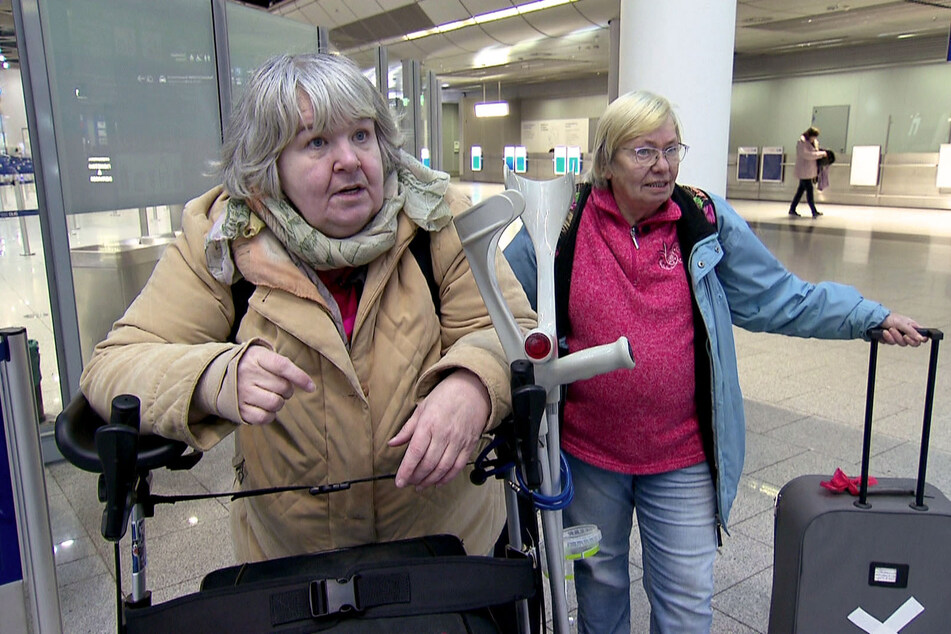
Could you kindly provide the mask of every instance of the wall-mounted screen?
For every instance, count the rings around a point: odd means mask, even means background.
[[[762,149],[762,156],[760,174],[760,182],[769,182],[782,183],[784,174],[783,161],[784,158],[782,146],[764,146]]]
[[[553,169],[555,175],[564,175],[567,171],[567,146],[555,146],[554,148],[553,165],[554,163]]]
[[[515,156],[516,150],[515,146],[504,146],[503,153],[504,161],[506,166],[510,171],[514,171],[515,167]]]
[[[581,148],[578,146],[569,146],[567,149],[567,171],[577,175],[581,173]]]
[[[527,148],[524,146],[515,146],[515,166],[514,171],[517,173],[525,173],[527,170]]]
[[[758,175],[759,159],[757,147],[739,147],[737,161],[737,181],[757,181]]]
[[[878,182],[880,155],[880,146],[854,146],[851,157],[850,186],[876,186]]]
[[[482,147],[475,145],[471,147],[471,169],[474,173],[482,170]]]
[[[939,155],[936,179],[936,186],[939,188],[951,188],[951,144],[941,144],[939,150]]]

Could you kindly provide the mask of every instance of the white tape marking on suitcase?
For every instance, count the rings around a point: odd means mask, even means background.
[[[851,622],[869,634],[899,634],[900,630],[917,617],[920,613],[924,611],[924,607],[912,596],[884,622],[880,622],[861,608],[858,608],[851,613],[848,618]]]

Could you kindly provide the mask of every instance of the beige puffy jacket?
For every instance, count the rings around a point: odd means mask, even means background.
[[[223,212],[227,196],[219,187],[190,202],[185,208],[182,235],[168,247],[144,289],[95,352],[82,377],[81,388],[97,411],[105,414],[114,395],[135,393],[142,401],[142,429],[207,449],[236,430],[235,479],[243,489],[288,485],[334,483],[396,472],[405,448],[387,446],[420,401],[444,375],[455,368],[467,368],[480,377],[491,398],[490,428],[510,411],[509,367],[452,225],[430,236],[434,275],[441,288],[440,316],[434,311],[427,282],[408,246],[417,227],[400,213],[396,245],[368,266],[349,351],[336,329],[329,310],[311,282],[292,265],[267,228],[244,245],[270,238],[270,247],[257,250],[276,262],[282,275],[258,275],[247,269],[239,239],[234,245],[236,267],[257,285],[234,343],[226,343],[234,316],[230,286],[215,280],[205,264],[205,238],[215,218]],[[241,499],[231,503],[233,541],[238,561],[252,561],[435,533],[460,535],[470,554],[488,554],[505,520],[502,490],[497,479],[476,487],[469,482],[467,469],[443,488],[397,489],[391,479],[353,485],[349,490],[320,496],[291,492]],[[318,387],[312,394],[298,389],[271,424],[254,426],[229,422],[237,418],[233,368],[248,345],[265,342],[307,372]],[[500,285],[522,328],[533,328],[535,316],[503,256],[497,257]],[[451,187],[445,198],[455,214],[469,207],[469,199]]]

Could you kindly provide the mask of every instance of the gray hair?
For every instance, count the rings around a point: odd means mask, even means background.
[[[327,54],[301,54],[273,56],[252,73],[242,96],[233,109],[224,137],[218,175],[225,188],[232,196],[242,199],[265,197],[279,199],[283,197],[276,160],[298,133],[303,123],[298,98],[310,100],[314,113],[313,129],[317,131],[330,130],[346,123],[362,119],[373,119],[382,157],[384,176],[388,175],[399,166],[402,136],[384,98],[352,61],[342,56]]]
[[[652,132],[664,125],[669,118],[673,120],[678,140],[681,141],[681,130],[679,121],[674,112],[671,104],[666,98],[647,91],[632,91],[621,96],[608,105],[598,123],[595,138],[593,164],[586,178],[594,187],[605,188],[609,185],[606,174],[618,148],[632,139]]]

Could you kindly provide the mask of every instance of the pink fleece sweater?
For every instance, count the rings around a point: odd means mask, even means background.
[[[610,190],[593,189],[579,224],[575,250],[569,305],[572,333],[567,340],[570,351],[612,342],[624,334],[631,342],[636,365],[633,370],[619,370],[572,384],[567,391],[562,439],[563,445],[572,455],[607,470],[631,474],[648,474],[670,471],[703,462],[704,454],[696,411],[692,311],[689,285],[677,238],[675,223],[682,211],[671,199],[661,210],[632,228],[621,214]]]

